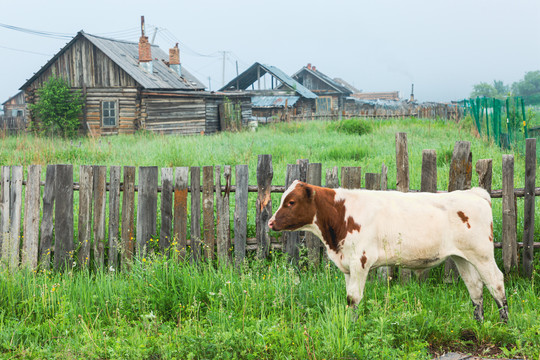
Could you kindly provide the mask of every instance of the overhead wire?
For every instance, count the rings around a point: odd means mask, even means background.
[[[0,45],[0,49],[1,48],[9,50],[15,51],[32,54],[46,56],[54,56],[51,54],[49,54],[32,51],[20,49],[8,47]]]
[[[58,39],[69,39],[73,38],[74,34],[65,33],[53,32],[29,29],[6,24],[0,23],[0,27],[20,32],[38,36],[51,38]]]

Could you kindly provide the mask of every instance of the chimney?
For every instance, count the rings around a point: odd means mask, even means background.
[[[151,50],[151,45],[148,41],[148,37],[145,34],[144,20],[144,16],[141,16],[141,36],[139,42],[139,66],[144,69],[150,73],[154,72],[153,71],[153,66]]]
[[[414,102],[415,101],[414,96],[414,84],[412,84],[411,92],[409,101],[412,102]]]
[[[311,69],[314,71],[316,71],[316,67],[314,66],[313,65]]]
[[[176,72],[179,76],[182,76],[181,70],[180,59],[180,54],[178,46],[178,43],[176,43],[175,47],[169,49],[169,64],[170,68]]]
[[[307,65],[307,69],[311,70],[312,68],[311,63],[308,63]]]

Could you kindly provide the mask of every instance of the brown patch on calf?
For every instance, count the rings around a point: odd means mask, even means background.
[[[490,226],[490,234],[489,238],[490,242],[493,242],[493,224],[491,221]]]
[[[362,254],[361,260],[362,268],[365,268],[365,264],[367,261],[367,257],[365,255],[365,251],[363,251],[363,256]]]
[[[472,228],[471,227],[468,220],[470,219],[461,211],[458,211],[457,214],[460,218],[462,222],[466,224],[468,228]]]
[[[347,220],[347,232],[349,233],[353,233],[351,232],[356,231],[360,232],[361,229],[361,225],[356,223],[353,218],[352,216],[349,216]]]

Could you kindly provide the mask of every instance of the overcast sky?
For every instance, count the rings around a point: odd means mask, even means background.
[[[169,1],[155,0],[105,1],[99,0],[87,1],[28,0],[24,1],[2,1],[0,23],[21,28],[73,36],[80,30],[93,34],[137,42],[140,35],[140,16],[145,15],[147,34],[151,40],[157,27],[155,42],[165,51],[180,40],[181,63],[208,87],[210,77],[212,91],[222,86],[223,51],[227,51],[225,74],[225,83],[236,75],[235,65],[237,60],[240,73],[255,61],[275,66],[291,75],[309,62],[331,78],[340,77],[364,91],[399,91],[402,98],[408,98],[413,83],[416,98],[420,101],[446,101],[463,99],[469,95],[475,83],[502,80],[506,85],[521,79],[527,71],[540,70],[540,0],[451,0],[318,1],[290,0],[258,1],[254,0],[232,1]],[[16,93],[21,86],[70,40],[40,36],[0,27],[0,104]]]

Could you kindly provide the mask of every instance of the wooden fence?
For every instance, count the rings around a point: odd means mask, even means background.
[[[136,255],[140,258],[157,251],[194,262],[216,258],[223,262],[234,261],[241,264],[249,250],[255,251],[258,258],[267,258],[271,249],[281,250],[297,261],[300,256],[299,246],[305,246],[310,263],[318,264],[322,257],[322,243],[310,234],[283,233],[280,238],[270,237],[267,223],[272,214],[271,193],[282,193],[296,178],[319,186],[322,182],[322,164],[300,160],[295,164],[287,165],[286,185],[272,185],[273,171],[271,155],[258,155],[256,185],[249,185],[247,165],[235,165],[235,184],[231,184],[232,166],[217,166],[162,168],[160,184],[158,167],[152,166],[138,168],[138,184],[135,183],[137,168],[130,166],[110,166],[107,179],[107,166],[79,166],[79,182],[74,182],[74,167],[70,165],[30,165],[23,180],[23,166],[2,166],[0,174],[0,246],[2,263],[12,269],[27,267],[31,269],[52,267],[56,268],[92,266],[114,270],[128,268]],[[532,276],[533,249],[540,244],[534,242],[535,196],[540,195],[540,188],[535,188],[536,168],[536,139],[527,139],[525,189],[514,189],[513,155],[503,155],[502,190],[491,190],[492,160],[477,160],[476,171],[479,175],[479,185],[487,189],[493,198],[503,198],[503,231],[501,241],[494,244],[502,249],[505,272],[518,266],[518,247],[523,247],[523,271],[526,276]],[[472,157],[469,142],[456,142],[449,174],[449,191],[471,187]],[[387,190],[387,168],[383,163],[380,173],[366,173],[364,185],[360,167],[341,167],[341,187]],[[407,192],[409,188],[409,165],[406,133],[397,133],[396,140],[397,190]],[[435,192],[438,176],[435,150],[423,150],[421,191]],[[248,192],[257,192],[255,216],[256,238],[247,238]],[[516,243],[516,197],[525,197],[523,243]],[[334,167],[325,172],[325,187],[339,187],[338,168]],[[78,204],[74,203],[74,191],[78,191]],[[447,271],[450,277],[453,271],[449,263]],[[234,196],[234,210],[230,205]],[[75,228],[74,216],[79,220]]]

